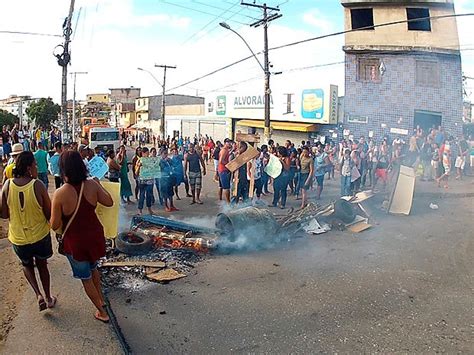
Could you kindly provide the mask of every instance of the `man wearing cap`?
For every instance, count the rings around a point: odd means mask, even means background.
[[[230,151],[232,144],[232,140],[226,138],[224,141],[224,145],[221,150],[219,154],[218,170],[219,180],[219,200],[222,200],[222,196],[224,192],[225,201],[230,204],[230,189],[231,175],[230,171],[226,168],[226,164],[229,163]]]
[[[8,164],[5,168],[4,170],[4,174],[2,184],[4,184],[6,180],[13,178],[13,170],[15,167],[16,160],[19,154],[23,152],[23,145],[20,143],[15,143],[12,148],[12,152],[10,153],[11,159]]]

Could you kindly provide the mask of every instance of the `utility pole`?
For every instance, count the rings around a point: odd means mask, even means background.
[[[76,121],[76,78],[77,74],[89,74],[86,72],[72,72],[69,74],[74,77],[73,88],[73,99],[72,126],[72,134],[71,138],[73,142],[75,141],[75,137],[76,129],[75,125]]]
[[[67,67],[70,61],[70,53],[69,51],[70,37],[72,33],[71,23],[74,10],[75,0],[71,0],[70,5],[68,16],[65,20],[62,27],[63,27],[64,43],[63,45],[58,45],[57,48],[62,46],[62,53],[54,54],[57,59],[58,64],[62,67],[61,99],[61,116],[63,123],[64,130],[63,135],[66,139],[69,137],[68,125],[67,108]]]
[[[162,99],[161,112],[160,133],[163,140],[167,139],[166,138],[165,121],[165,108],[166,102],[165,97],[166,77],[167,69],[174,69],[178,68],[175,66],[163,65],[159,65],[155,64],[155,67],[163,68],[164,70],[163,82],[162,87]]]
[[[268,10],[278,12],[281,10],[277,7],[270,7],[265,4],[261,5],[242,2],[241,1],[241,5],[252,7],[259,8],[263,10],[263,18],[255,23],[250,24],[250,26],[256,28],[263,24],[264,32],[264,70],[265,74],[264,93],[264,116],[265,120],[264,127],[264,135],[268,140],[271,136],[270,121],[270,102],[271,98],[270,79],[271,74],[270,69],[270,65],[268,53],[268,23],[283,16],[278,13],[269,14]]]

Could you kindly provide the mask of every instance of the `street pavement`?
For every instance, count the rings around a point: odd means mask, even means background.
[[[130,289],[119,288],[110,290],[109,297],[126,340],[134,353],[237,353],[390,352],[471,352],[474,346],[472,315],[473,261],[474,244],[472,239],[473,221],[473,179],[469,178],[464,182],[452,181],[450,190],[440,189],[430,182],[417,182],[414,205],[411,216],[389,216],[379,208],[388,194],[380,194],[371,201],[374,228],[359,234],[334,231],[321,235],[293,240],[270,250],[224,255],[210,255],[185,278],[165,285],[147,283],[141,287]],[[217,188],[209,174],[204,180],[204,206],[189,206],[189,199],[178,200],[177,205],[182,211],[171,214],[155,209],[161,215],[211,226],[213,218],[223,207],[216,202]],[[321,204],[339,197],[339,180],[327,182]],[[288,206],[295,207],[300,203],[290,196]],[[430,202],[439,205],[439,210],[429,209]],[[135,207],[128,206],[129,215]],[[286,213],[276,208],[275,213]]]
[[[147,283],[144,287],[132,289],[112,289],[108,296],[126,340],[134,353],[189,353],[268,352],[277,353],[300,352],[469,352],[474,349],[472,316],[473,264],[473,179],[461,182],[453,181],[449,190],[439,189],[431,183],[417,182],[416,197],[412,213],[409,217],[388,216],[378,208],[384,198],[381,194],[374,199],[374,228],[359,234],[332,231],[319,236],[294,240],[271,250],[227,255],[210,255],[185,278],[166,285]],[[110,325],[105,325],[93,319],[93,310],[79,282],[71,278],[69,265],[64,257],[55,255],[50,262],[53,293],[60,297],[57,309],[39,314],[32,292],[26,292],[19,305],[19,311],[3,350],[5,354],[32,353],[97,353],[116,354],[122,351]],[[212,180],[213,171],[210,163],[209,172],[204,181],[203,206],[191,205],[181,186],[183,200],[175,202],[180,211],[170,214],[155,206],[155,212],[164,216],[209,225],[223,206],[217,202],[217,186]],[[327,182],[321,204],[338,197],[339,184],[337,180]],[[133,205],[121,206],[121,228],[127,228],[137,206]],[[289,196],[288,206],[296,206],[300,203]],[[439,210],[430,210],[429,203],[439,204]],[[275,213],[286,213],[276,208]]]

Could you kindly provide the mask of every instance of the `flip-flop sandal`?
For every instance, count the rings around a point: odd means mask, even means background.
[[[103,319],[96,314],[95,313],[94,318],[97,320],[101,322],[106,324],[109,323],[110,320],[108,319]]]
[[[39,311],[41,312],[47,309],[47,305],[44,299],[42,299],[38,301]]]
[[[51,296],[51,303],[49,303],[47,304],[47,308],[51,309],[55,307],[57,302],[57,297],[53,296]]]
[[[203,205],[203,204],[202,200],[201,202],[197,202],[197,204],[202,205]]]
[[[193,202],[190,203],[190,205],[193,205],[197,203],[193,201]]]

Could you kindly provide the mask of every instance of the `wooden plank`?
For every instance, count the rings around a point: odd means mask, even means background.
[[[164,282],[171,281],[182,278],[187,276],[184,274],[180,273],[173,269],[165,269],[167,270],[162,270],[156,273],[148,274],[145,276],[150,280],[161,282]]]
[[[237,170],[234,174],[233,185],[234,183],[233,187],[232,196],[237,196],[238,189],[239,177],[239,171]],[[238,201],[237,202],[238,204]]]
[[[238,156],[227,164],[226,167],[229,171],[234,172],[249,161],[255,158],[260,154],[257,149],[249,145],[246,151]]]
[[[260,141],[260,136],[256,134],[246,134],[238,132],[237,131],[235,138],[236,136],[235,140],[238,142],[245,141],[243,142],[255,143],[259,143]]]
[[[103,263],[101,266],[104,267],[137,267],[141,266],[153,268],[162,268],[167,267],[165,263],[161,261],[108,261]]]
[[[252,161],[251,159],[251,167],[250,176],[251,174],[249,189],[249,198],[252,199],[253,199],[254,195],[255,183],[255,167],[256,163],[254,158]]]
[[[358,223],[357,223],[348,227],[348,231],[349,230],[354,233],[358,233],[363,231],[371,227],[372,227],[372,225],[367,223],[368,222],[360,222]]]

